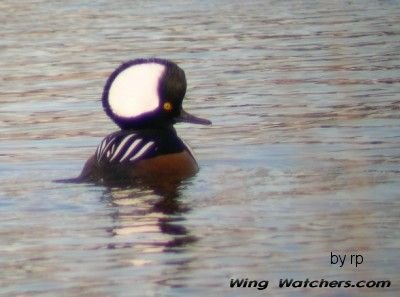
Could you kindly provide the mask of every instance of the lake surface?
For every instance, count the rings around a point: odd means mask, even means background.
[[[352,296],[399,296],[400,284],[400,1],[350,1],[176,1],[168,4],[163,1],[84,1],[2,0],[0,4],[0,81],[0,296]],[[185,181],[168,195],[156,189],[112,188],[90,184],[59,184],[52,180],[76,176],[103,137],[118,129],[102,111],[100,97],[106,78],[122,62],[134,58],[155,56],[172,59],[186,71],[188,87],[185,109],[213,121],[212,127],[177,125],[178,133],[194,150],[201,169],[195,177]],[[391,288],[277,288],[280,278],[328,280],[391,280]],[[268,289],[229,288],[232,279],[269,280]],[[331,264],[331,253],[349,256],[343,266]],[[363,263],[356,267],[348,261],[350,255],[363,255]]]

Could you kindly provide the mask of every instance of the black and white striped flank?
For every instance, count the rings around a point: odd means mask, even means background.
[[[146,139],[137,134],[129,134],[123,135],[115,133],[105,137],[98,147],[96,151],[96,158],[98,163],[132,163],[141,159],[147,158],[155,155],[157,148],[155,141],[149,140],[151,139]]]

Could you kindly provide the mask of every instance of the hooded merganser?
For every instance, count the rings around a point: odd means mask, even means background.
[[[157,180],[161,178],[168,178],[181,179],[194,175],[198,170],[198,165],[190,149],[177,135],[173,125],[178,122],[184,122],[208,125],[212,123],[208,120],[193,116],[183,110],[182,104],[186,91],[186,80],[184,71],[174,63],[168,60],[154,58],[150,59],[136,59],[122,64],[109,77],[105,85],[102,97],[103,107],[106,113],[121,129],[104,137],[93,156],[88,159],[78,179],[80,181],[134,181],[138,179],[146,179]]]

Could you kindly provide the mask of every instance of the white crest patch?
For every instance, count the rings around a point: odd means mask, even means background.
[[[151,112],[159,107],[160,101],[158,90],[159,81],[165,70],[165,66],[157,63],[144,63],[142,64],[134,65],[126,69],[119,73],[112,83],[108,95],[109,104],[113,113],[121,117],[135,117],[147,112]]]

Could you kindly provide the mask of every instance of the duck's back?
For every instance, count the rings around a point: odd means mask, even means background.
[[[110,134],[104,138],[98,147],[95,154],[87,162],[81,174],[81,179],[94,180],[131,180],[133,181],[139,178],[150,179],[157,179],[174,178],[179,179],[191,176],[198,171],[198,166],[189,148],[177,135],[173,128],[166,128],[164,129],[123,130]]]

